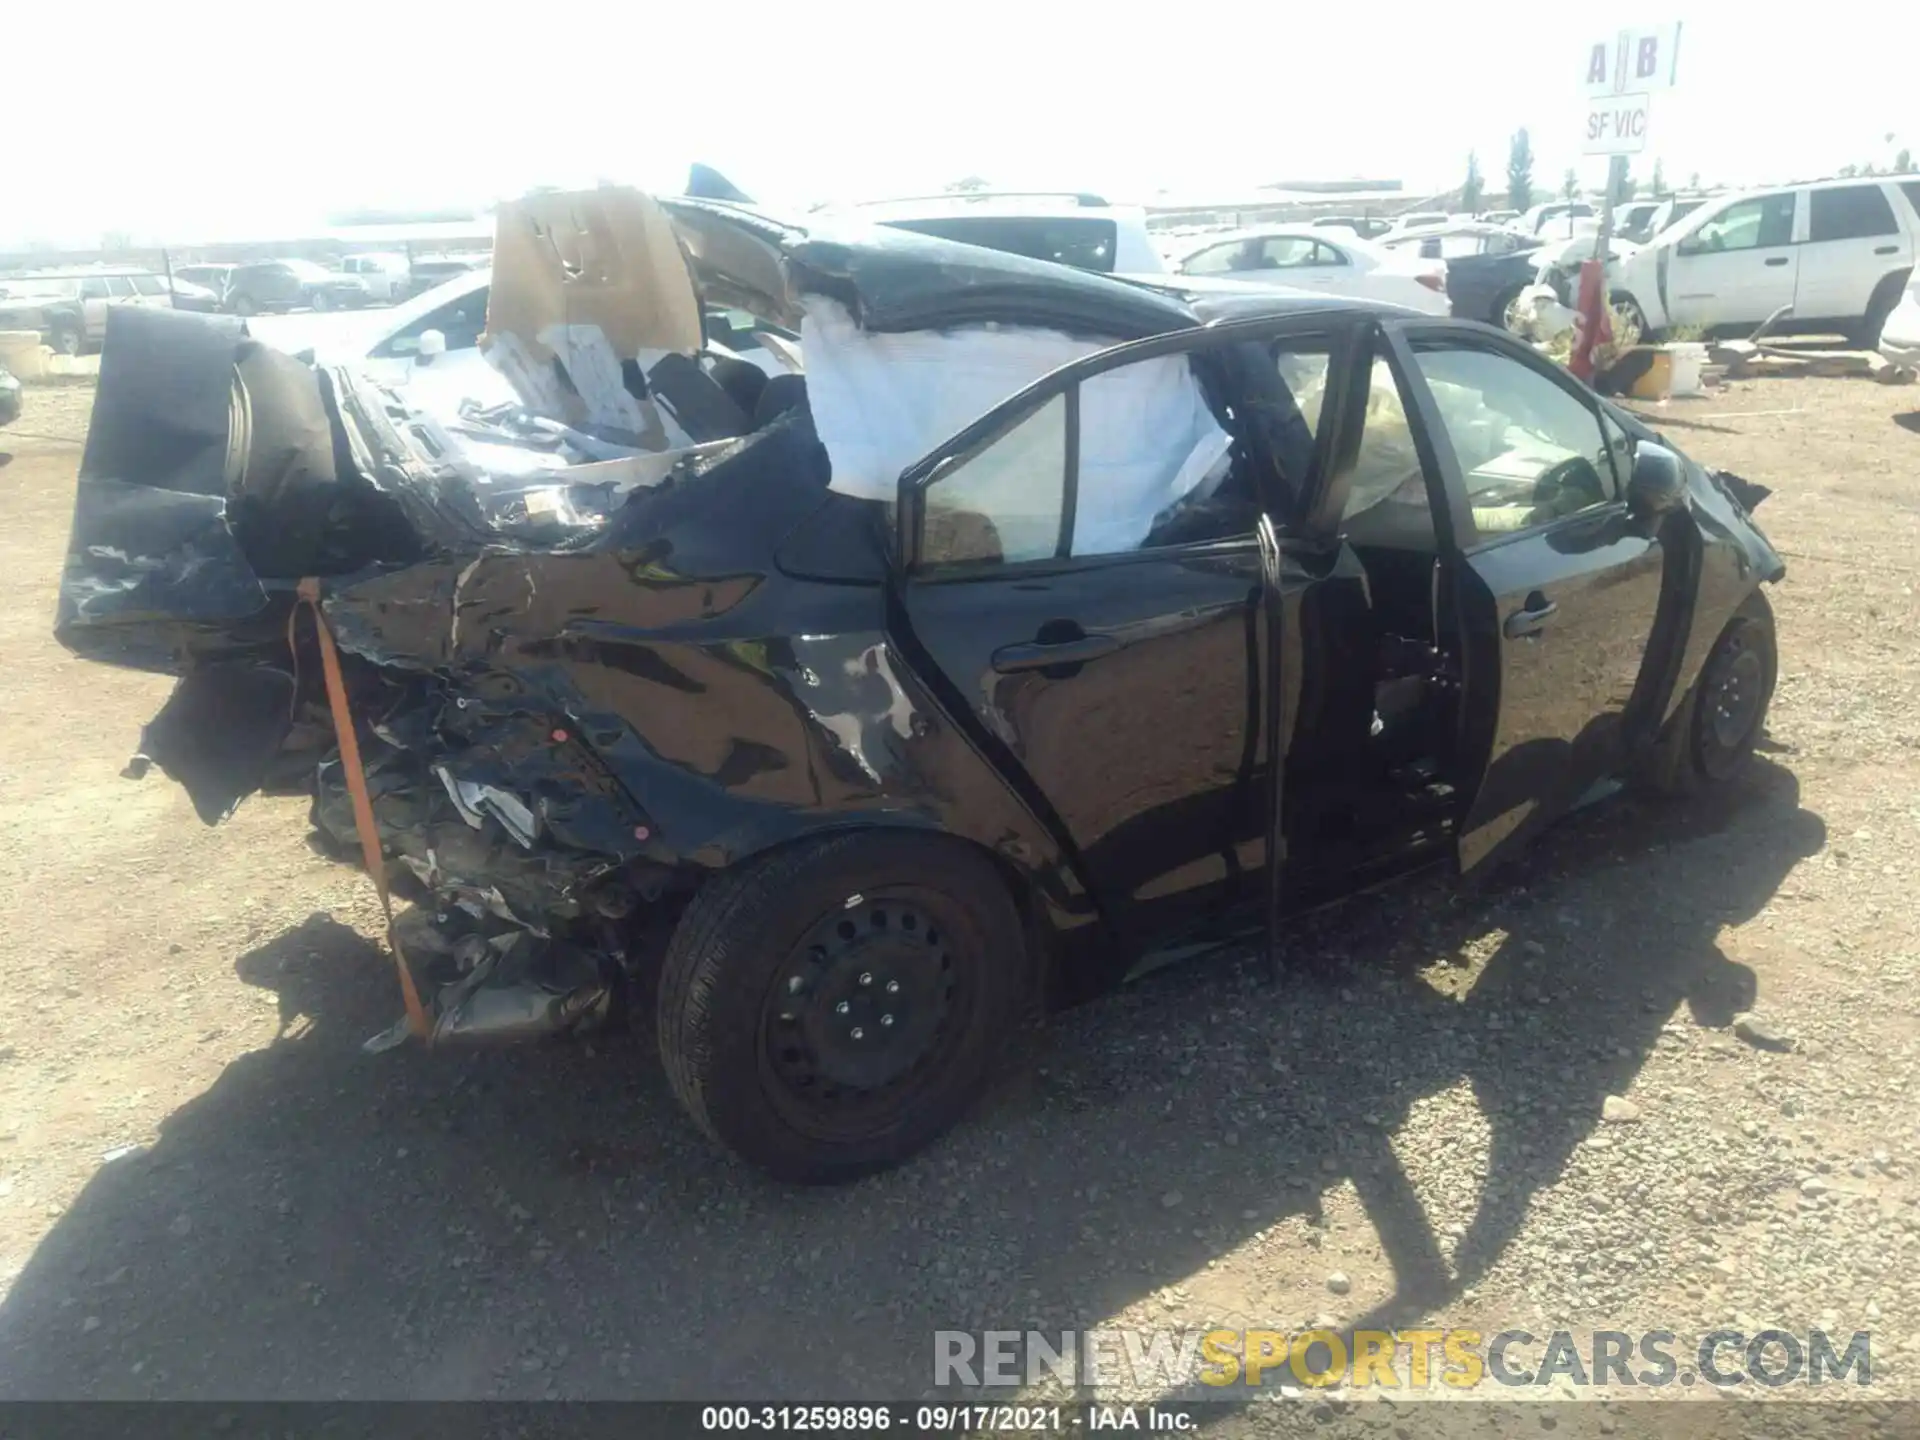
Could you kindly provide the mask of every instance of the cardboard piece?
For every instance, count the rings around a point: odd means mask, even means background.
[[[531,195],[498,208],[486,331],[479,344],[484,357],[509,380],[527,408],[573,425],[604,426],[631,433],[643,448],[664,449],[678,441],[655,405],[630,393],[622,368],[631,361],[643,372],[667,352],[696,356],[703,343],[699,298],[671,222],[649,196],[630,187],[603,187],[594,190]]]

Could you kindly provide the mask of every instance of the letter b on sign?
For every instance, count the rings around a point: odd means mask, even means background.
[[[1637,45],[1635,64],[1635,78],[1641,80],[1651,79],[1659,73],[1659,37],[1650,35],[1641,37]]]

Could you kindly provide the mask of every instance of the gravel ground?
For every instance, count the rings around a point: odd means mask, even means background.
[[[1920,672],[1915,666],[1920,391],[1845,381],[1755,381],[1654,416],[1689,450],[1776,488],[1761,517],[1792,567],[1775,596],[1784,660],[1765,758],[1750,786],[1718,803],[1675,809],[1624,798],[1571,817],[1519,863],[1473,888],[1432,881],[1365,898],[1299,922],[1295,974],[1277,989],[1246,959],[1183,966],[1060,1019],[1034,1041],[979,1115],[914,1165],[843,1190],[798,1193],[766,1183],[704,1145],[677,1111],[643,1040],[471,1054],[358,1053],[395,1008],[364,880],[309,853],[302,804],[253,801],[218,832],[201,828],[177,788],[117,774],[168,681],[75,663],[51,642],[49,620],[89,389],[33,388],[20,426],[0,434],[0,641],[9,698],[0,722],[0,1174],[0,1397],[916,1397],[928,1387],[935,1328],[1437,1323],[1486,1329],[1871,1330],[1875,1396],[1920,1396],[1920,1008],[1916,1007]],[[1336,1397],[1312,1407],[1255,1407],[1225,1430],[1352,1418]],[[1395,1424],[1391,1407],[1353,1405],[1368,1426]]]

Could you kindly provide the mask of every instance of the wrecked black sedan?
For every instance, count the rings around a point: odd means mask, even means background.
[[[730,204],[597,193],[502,212],[484,349],[526,404],[433,416],[348,368],[310,368],[223,323],[141,309],[115,312],[79,488],[57,631],[77,654],[181,676],[139,747],[215,822],[253,791],[310,793],[317,837],[415,902],[392,929],[413,1031],[430,1040],[572,1031],[651,1009],[671,1086],[707,1133],[781,1178],[836,1181],[897,1163],[959,1119],[1030,1002],[1070,1003],[1191,946],[1252,934],[1279,945],[1288,914],[1437,861],[1482,868],[1610,779],[1638,772],[1676,791],[1733,780],[1755,746],[1776,675],[1775,631],[1762,590],[1784,567],[1746,512],[1764,491],[1693,463],[1526,347],[1483,326],[1276,293],[1182,295],[899,232],[808,233]],[[731,306],[802,337],[784,375],[714,357],[701,324]]]

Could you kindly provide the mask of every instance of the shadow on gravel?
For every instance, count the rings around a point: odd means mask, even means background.
[[[1912,432],[1920,433],[1920,410],[1894,415],[1895,424]]]
[[[362,1055],[358,1044],[394,1019],[387,963],[352,932],[319,915],[238,960],[239,978],[277,994],[283,1033],[168,1118],[151,1152],[105,1163],[20,1273],[0,1313],[0,1397],[628,1396],[730,1398],[916,1397],[930,1386],[934,1329],[1086,1327],[1190,1275],[1285,1215],[1316,1215],[1326,1188],[1353,1180],[1391,1265],[1393,1291],[1352,1324],[1405,1321],[1456,1294],[1511,1244],[1532,1195],[1555,1180],[1671,1020],[1717,1026],[1752,1000],[1753,976],[1718,951],[1719,928],[1755,914],[1825,834],[1788,772],[1768,762],[1735,801],[1677,811],[1624,800],[1574,818],[1478,891],[1424,882],[1306,918],[1290,944],[1300,967],[1278,988],[1246,957],[1173,970],[1061,1018],[973,1121],[913,1165],[844,1190],[796,1192],[764,1182],[704,1145],[674,1106],[643,1036],[523,1051]],[[1418,1099],[1471,1084],[1493,1132],[1490,1177],[1450,1267],[1390,1142]],[[1158,1323],[1299,1324],[1329,1305],[1320,1278],[1237,1259],[1245,1313],[1172,1316]],[[1439,958],[1470,944],[1493,957],[1462,996]]]

